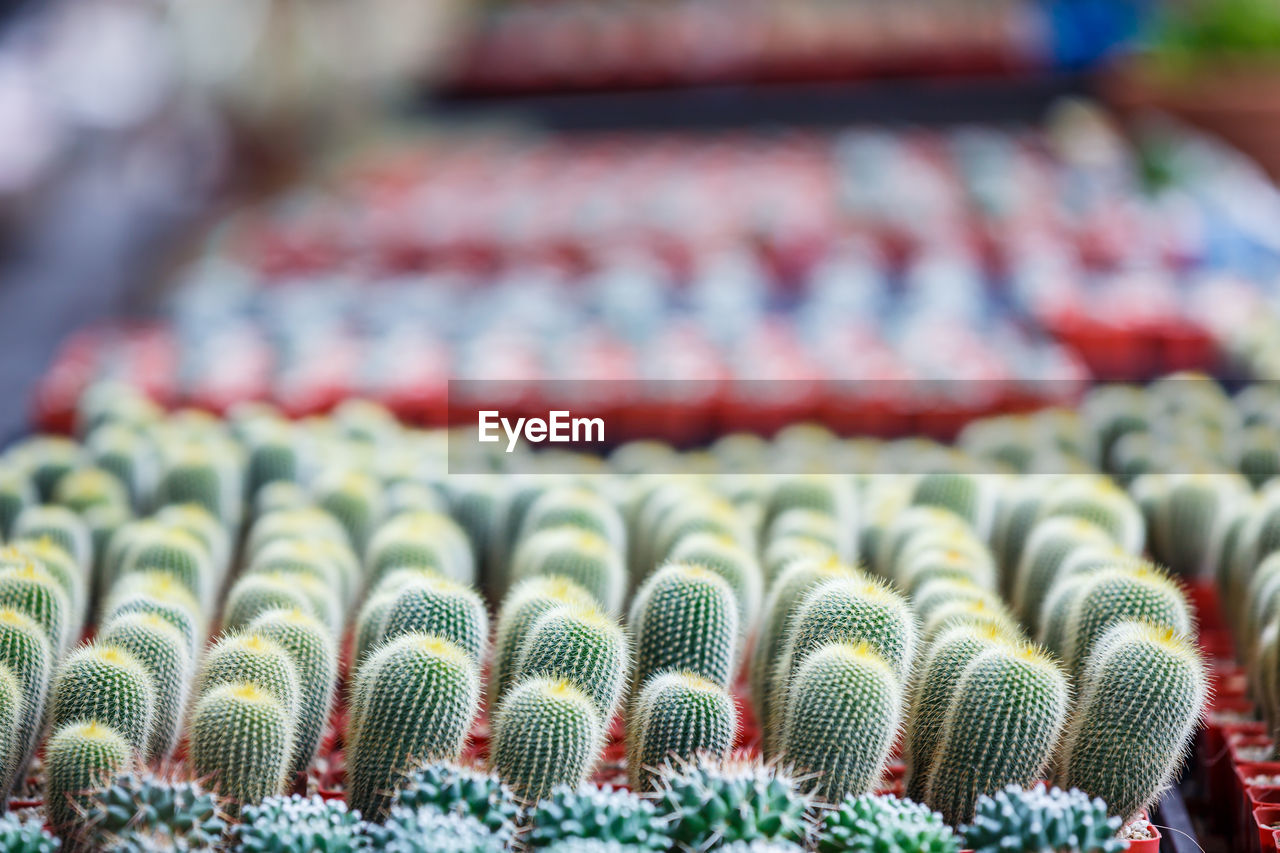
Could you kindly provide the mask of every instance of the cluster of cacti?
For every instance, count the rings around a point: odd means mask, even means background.
[[[89,800],[83,824],[85,837],[76,839],[92,848],[141,853],[154,850],[180,850],[192,853],[211,852],[219,847],[229,826],[218,798],[195,782],[167,779],[148,774],[126,773],[111,780]]]
[[[955,853],[962,825],[970,846],[1023,820],[1052,840],[1068,829],[1105,853],[1121,819],[1147,808],[1177,770],[1207,695],[1191,610],[1175,577],[1215,572],[1267,719],[1280,725],[1280,515],[1273,490],[1251,496],[1267,465],[1255,454],[1227,479],[1179,474],[1141,443],[1161,422],[1202,418],[1208,398],[1181,399],[1163,384],[1146,391],[1090,395],[1079,417],[1059,412],[988,420],[964,430],[957,450],[926,442],[845,441],[823,431],[787,430],[772,441],[734,437],[697,452],[688,475],[648,475],[644,446],[624,446],[606,461],[580,459],[582,474],[544,472],[524,453],[489,461],[495,475],[444,474],[447,435],[404,428],[376,405],[346,404],[328,416],[290,421],[267,406],[238,407],[222,419],[187,411],[167,415],[127,393],[87,395],[78,441],[32,438],[0,458],[0,761],[6,791],[21,788],[44,725],[45,814],[68,843],[124,850],[217,832],[234,850],[572,850],[875,851]],[[767,470],[816,470],[837,451],[877,473],[719,476],[776,454]],[[1001,793],[1048,778],[1103,800],[1106,806],[1050,795]],[[331,780],[337,770],[342,801],[285,796]],[[901,747],[905,801],[881,794]],[[136,774],[168,772],[185,740],[176,770],[209,790]],[[636,793],[596,787],[602,768]],[[156,822],[115,826],[132,807]]]
[[[972,823],[963,828],[964,844],[975,853],[1041,853],[1045,851],[1070,851],[1074,853],[1114,853],[1128,849],[1128,843],[1115,837],[1122,823],[1119,818],[1109,816],[1106,804],[1075,789],[1065,792],[1057,788],[1046,790],[1042,784],[1029,789],[1013,786],[979,798]]]

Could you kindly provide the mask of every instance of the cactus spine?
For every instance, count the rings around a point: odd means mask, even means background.
[[[670,758],[689,761],[701,753],[723,759],[733,745],[738,731],[738,715],[733,699],[723,687],[691,673],[670,672],[654,675],[642,687],[628,722],[627,738],[628,764],[632,787],[638,791],[650,788],[654,770]]]
[[[50,720],[55,729],[74,723],[100,722],[123,735],[133,748],[141,753],[146,751],[152,731],[156,705],[156,689],[150,673],[138,659],[122,648],[101,642],[84,645],[69,654],[60,668],[53,690]]]
[[[558,785],[576,786],[585,782],[598,758],[604,737],[603,724],[593,700],[566,680],[534,678],[519,682],[510,689],[493,719],[492,763],[499,776],[518,796],[530,801],[540,800]]]
[[[135,613],[123,615],[107,624],[98,638],[104,644],[122,649],[136,658],[150,674],[155,694],[155,713],[144,757],[150,763],[170,755],[177,745],[182,716],[186,706],[190,681],[192,654],[178,629],[161,617],[153,614]]]
[[[1178,586],[1154,568],[1140,567],[1125,570],[1102,572],[1092,575],[1075,600],[1070,619],[1067,661],[1071,671],[1078,673],[1083,669],[1095,643],[1111,625],[1128,620],[1146,621],[1169,629],[1181,636],[1189,635],[1193,628],[1189,608]]]
[[[814,791],[829,802],[836,802],[849,794],[866,794],[879,785],[900,727],[902,694],[899,678],[876,645],[866,642],[834,642],[815,649],[800,663],[789,688],[781,741],[782,754],[799,772],[815,774]]]
[[[207,651],[199,679],[198,695],[207,695],[213,688],[226,684],[250,684],[272,696],[284,709],[291,723],[296,719],[301,700],[301,690],[297,668],[290,654],[277,643],[256,632],[246,630],[241,632],[224,635]]]
[[[5,757],[4,774],[0,779],[0,794],[7,795],[16,784],[35,746],[45,711],[53,663],[50,645],[42,628],[23,612],[10,608],[0,609],[0,661],[17,679],[22,691],[24,709],[14,728],[13,751]]]
[[[105,785],[110,779],[129,768],[133,753],[130,744],[123,735],[103,723],[92,721],[72,723],[56,729],[48,741],[45,754],[46,774],[46,806],[49,822],[66,838],[76,833],[78,817],[88,802],[87,792]]]
[[[478,666],[483,658],[488,635],[488,619],[484,602],[474,590],[447,579],[424,576],[400,589],[388,607],[380,639],[385,642],[410,633],[428,634],[445,639],[463,649]]]
[[[68,599],[57,581],[43,569],[31,562],[19,568],[0,570],[0,608],[11,608],[21,611],[42,626],[56,657],[69,646],[70,606]]]
[[[626,635],[618,624],[593,606],[589,608],[561,606],[542,615],[531,626],[517,659],[516,680],[533,677],[566,679],[592,698],[603,721],[610,721],[621,699],[629,664],[629,649]]]
[[[530,578],[513,586],[501,605],[497,620],[497,627],[488,697],[489,707],[496,708],[514,678],[517,656],[531,627],[540,616],[561,605],[588,606],[594,603],[593,596],[579,585],[560,576]]]
[[[636,637],[637,650],[634,683],[640,685],[656,673],[669,670],[693,672],[726,688],[735,671],[734,653],[737,641],[737,605],[731,589],[720,575],[698,567],[671,564],[656,572],[637,592],[630,621]]]
[[[979,796],[992,794],[1010,784],[1027,785],[1040,778],[1049,761],[1066,717],[1069,694],[1067,678],[1052,658],[1032,646],[1017,649],[995,648],[982,652],[968,664],[955,688],[929,775],[926,802],[943,814],[948,823],[955,825],[971,820]]]
[[[214,687],[202,696],[192,711],[189,727],[189,760],[195,775],[210,778],[213,788],[239,804],[260,802],[263,798],[281,793],[285,785],[292,751],[293,721],[285,707],[270,693],[252,684],[232,683]]]

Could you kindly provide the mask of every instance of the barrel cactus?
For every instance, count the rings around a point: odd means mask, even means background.
[[[155,710],[150,735],[144,755],[149,762],[169,756],[177,746],[182,718],[189,694],[192,654],[178,629],[158,615],[145,613],[126,613],[103,625],[99,638],[102,643],[121,649],[133,656],[149,672],[155,691]]]
[[[109,780],[132,767],[133,748],[123,735],[106,725],[94,721],[72,723],[55,729],[45,747],[46,785],[46,811],[50,824],[64,837],[75,837],[83,825],[82,817],[92,791],[106,785]]]
[[[532,850],[552,847],[567,838],[594,838],[619,843],[638,851],[667,851],[673,844],[666,832],[665,822],[652,802],[626,791],[586,784],[575,787],[558,786],[532,807],[530,814],[531,828],[526,842]]]
[[[534,678],[515,683],[494,715],[491,760],[498,775],[518,796],[530,801],[540,800],[558,785],[577,786],[585,781],[598,760],[604,737],[603,723],[594,701],[567,680]]]
[[[50,722],[55,729],[74,723],[99,722],[117,731],[141,754],[148,749],[157,706],[156,687],[149,670],[137,657],[120,647],[103,642],[85,644],[69,654],[60,667],[52,691],[50,706]]]
[[[628,767],[633,789],[645,790],[651,787],[653,770],[672,758],[691,761],[701,753],[722,759],[728,756],[738,734],[738,714],[733,699],[724,688],[695,674],[686,672],[665,672],[653,676],[642,686],[627,722]]]
[[[589,592],[577,584],[562,577],[550,576],[530,578],[513,586],[502,602],[498,615],[488,698],[490,707],[496,707],[514,678],[517,656],[531,627],[539,617],[552,609],[563,605],[588,606],[595,601]]]
[[[858,796],[848,795],[824,813],[818,828],[817,853],[960,853],[960,840],[944,822],[940,814],[911,800],[884,795],[865,794]]]
[[[622,627],[596,608],[561,606],[542,615],[531,625],[519,652],[515,669],[516,681],[534,677],[565,679],[591,697],[604,721],[611,719],[621,699],[630,662],[629,645]]]
[[[285,786],[293,748],[293,720],[280,700],[263,688],[247,683],[226,683],[212,688],[202,695],[192,711],[188,730],[190,767],[200,777],[207,777],[214,788],[238,806],[281,793]]]
[[[1028,790],[1013,786],[979,798],[972,823],[962,829],[966,846],[976,853],[1040,853],[1047,850],[1067,850],[1079,853],[1117,853],[1128,848],[1128,842],[1116,838],[1121,821],[1108,815],[1105,803],[1075,790],[1065,792],[1057,788],[1046,790],[1042,783]]]
[[[234,831],[234,850],[238,853],[353,853],[369,849],[368,827],[357,811],[350,811],[341,800],[327,800],[317,796],[306,798],[295,794],[291,796],[273,796],[244,807]]]
[[[727,687],[736,669],[735,651],[737,644],[737,605],[731,589],[719,574],[693,566],[670,564],[652,575],[635,595],[630,622],[636,639],[635,684],[641,684],[652,675],[666,670],[689,671]]]

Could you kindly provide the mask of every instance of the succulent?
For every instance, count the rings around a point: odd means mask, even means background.
[[[72,620],[69,600],[58,581],[41,567],[33,563],[28,563],[20,568],[0,569],[0,608],[18,609],[39,624],[44,631],[56,656],[70,645],[70,628]]]
[[[1047,493],[1041,508],[1041,518],[1070,517],[1080,518],[1099,527],[1119,546],[1129,553],[1138,554],[1143,550],[1146,532],[1143,517],[1138,507],[1125,491],[1106,478],[1069,477],[1062,480]]]
[[[733,758],[721,760],[701,756],[693,762],[678,761],[664,765],[660,772],[655,798],[659,811],[669,820],[668,833],[680,845],[692,850],[722,850],[735,843],[776,842],[802,842],[806,833],[806,815],[810,805],[810,798],[800,791],[795,780],[785,773],[754,761]]]
[[[609,721],[619,706],[629,667],[629,645],[622,627],[594,607],[576,607],[563,605],[543,614],[531,625],[518,653],[515,669],[516,681],[532,677],[566,679],[592,698],[603,721]]]
[[[136,507],[141,505],[150,494],[156,475],[156,462],[153,449],[144,435],[134,428],[118,424],[111,424],[96,429],[87,437],[86,448],[94,466],[113,475],[125,487],[130,503]]]
[[[103,723],[93,722],[73,723],[55,729],[45,747],[46,793],[45,797],[47,818],[54,829],[65,838],[78,832],[82,825],[82,816],[93,790],[105,786],[111,779],[130,768],[134,751],[123,735]]]
[[[738,619],[740,642],[744,642],[755,623],[759,612],[763,581],[760,567],[753,553],[732,539],[711,534],[694,534],[681,540],[672,551],[671,558],[673,562],[699,566],[721,575],[732,590],[738,605]]]
[[[514,836],[523,812],[515,801],[514,793],[493,773],[486,773],[448,762],[439,761],[417,767],[398,781],[392,801],[392,807],[401,806],[416,810],[423,807],[432,807],[442,812],[455,812],[476,819],[496,835],[509,838]]]
[[[652,575],[637,592],[633,603],[630,622],[636,641],[635,685],[643,684],[651,675],[668,670],[693,672],[726,688],[736,670],[735,650],[737,643],[737,605],[732,590],[719,574],[699,567],[671,564]]]
[[[1084,668],[1095,644],[1109,627],[1122,621],[1139,620],[1165,627],[1182,636],[1189,635],[1194,628],[1189,607],[1178,586],[1155,568],[1139,566],[1134,568],[1102,572],[1090,576],[1089,582],[1083,586],[1074,602],[1067,631],[1069,643],[1065,661],[1073,672],[1078,673]]]
[[[0,609],[0,662],[16,679],[23,696],[23,712],[18,716],[13,729],[12,751],[3,758],[4,773],[0,778],[0,795],[7,795],[16,784],[35,746],[44,717],[52,667],[52,653],[46,636],[40,626],[20,610]]]
[[[388,853],[502,853],[508,848],[506,839],[489,831],[483,824],[471,817],[454,813],[445,813],[430,807],[415,809],[396,806],[382,824],[370,824],[371,849]]]
[[[996,496],[991,479],[982,475],[956,472],[936,472],[923,475],[917,482],[911,500],[912,505],[936,507],[952,512],[969,524],[971,528],[981,536],[985,537],[989,531],[994,519]]]
[[[838,577],[824,582],[807,591],[788,628],[782,654],[778,661],[772,688],[774,693],[766,698],[764,719],[760,722],[765,733],[765,754],[771,758],[780,745],[785,710],[796,692],[791,686],[807,656],[828,643],[866,643],[890,668],[895,686],[904,681],[910,669],[916,643],[915,623],[907,602],[880,581]],[[823,701],[836,698],[830,691],[852,689],[841,675],[836,682],[826,681]],[[833,670],[820,679],[836,677]],[[817,713],[820,705],[811,707],[810,711]]]
[[[182,719],[187,703],[192,665],[192,653],[180,631],[159,615],[138,612],[122,614],[105,624],[97,639],[105,645],[121,649],[134,657],[150,674],[154,690],[155,700],[151,731],[144,754],[148,763],[166,757],[177,747]]]
[[[358,667],[347,746],[349,803],[373,821],[381,817],[386,807],[386,794],[398,776],[414,762],[458,758],[480,701],[480,676],[474,660],[464,649],[442,638],[421,634],[405,634],[377,649]]]
[[[250,683],[229,683],[214,687],[200,697],[191,714],[188,730],[189,750],[188,757],[192,771],[199,777],[208,777],[213,788],[237,804],[255,803],[284,789],[292,755],[293,721],[284,705],[268,691]]]
[[[577,786],[585,781],[598,760],[604,737],[603,722],[593,700],[567,680],[533,678],[513,684],[492,719],[491,762],[500,778],[520,797],[529,801],[541,799],[558,785]]]
[[[29,479],[23,473],[8,467],[0,468],[0,541],[7,540],[11,535],[16,518],[28,507],[37,504],[38,497]]]
[[[1060,578],[1052,587],[1044,602],[1039,620],[1040,630],[1037,638],[1041,645],[1061,658],[1067,654],[1070,639],[1069,632],[1072,625],[1071,621],[1076,602],[1082,593],[1091,583],[1090,573],[1082,573]]]
[[[703,753],[723,760],[733,746],[738,732],[738,713],[733,699],[724,688],[693,673],[669,672],[654,675],[642,686],[627,722],[628,765],[633,789],[645,790],[650,787],[653,770],[672,757],[689,761]]]
[[[301,609],[317,618],[336,634],[341,618],[338,613],[339,606],[332,590],[317,582],[309,588],[305,577],[286,573],[273,572],[243,575],[234,583],[227,596],[223,611],[223,629],[234,630],[245,627],[263,612],[276,609]]]
[[[93,560],[91,536],[82,519],[74,512],[66,507],[50,505],[37,505],[25,508],[16,518],[10,536],[11,540],[27,539],[36,541],[47,538],[60,547],[73,558],[83,572],[88,572]]]
[[[665,824],[653,803],[627,791],[585,784],[576,787],[558,786],[533,806],[530,816],[531,828],[527,838],[527,845],[533,849],[550,847],[567,838],[596,838],[631,846],[641,850],[667,851],[672,843],[665,831]]]
[[[574,526],[566,525],[541,529],[523,539],[515,552],[512,563],[512,582],[519,582],[536,576],[559,576],[578,584],[593,596],[598,606],[610,614],[617,614],[621,609],[628,585],[627,572],[620,549],[600,534]]]
[[[212,853],[219,846],[228,827],[218,798],[194,782],[171,780],[152,775],[128,772],[117,776],[95,791],[87,801],[85,821],[93,848],[132,853],[148,853],[153,850],[163,849],[196,853]]]
[[[233,546],[227,526],[212,511],[197,503],[177,503],[164,506],[157,510],[154,517],[160,523],[184,530],[204,543],[210,555],[216,576],[220,581],[228,567]]]
[[[61,841],[45,829],[43,821],[35,817],[23,817],[13,811],[0,815],[0,848],[9,853],[53,853],[61,847]]]
[[[155,615],[167,622],[179,631],[192,655],[193,661],[196,650],[204,641],[203,619],[180,598],[171,600],[162,594],[156,594],[140,589],[133,592],[122,590],[120,594],[109,597],[100,621],[104,625],[131,614]]]
[[[50,706],[50,722],[58,730],[72,723],[100,722],[123,735],[130,745],[141,753],[148,749],[157,704],[156,687],[149,671],[133,654],[118,646],[100,641],[81,646],[68,655],[59,668],[52,691]]]
[[[315,756],[333,701],[337,679],[337,652],[333,639],[324,626],[312,616],[299,609],[263,611],[250,624],[248,630],[251,634],[263,637],[277,644],[287,652],[293,660],[299,679],[300,696],[292,770],[296,773],[304,772]]]
[[[110,472],[94,467],[84,467],[69,472],[58,480],[54,488],[53,503],[66,507],[78,514],[82,514],[91,507],[111,504],[120,505],[127,505],[129,501],[128,493],[120,479]]]
[[[1090,522],[1076,517],[1052,517],[1040,520],[1031,531],[1017,567],[1011,599],[1014,609],[1025,624],[1032,624],[1041,611],[1045,597],[1058,577],[1061,565],[1076,549],[1086,546],[1107,546],[1111,541],[1106,532]]]
[[[1059,781],[1064,787],[1077,788],[1106,802],[1110,813],[1127,820],[1146,808],[1172,779],[1183,760],[1189,740],[1201,716],[1207,693],[1203,665],[1196,650],[1186,639],[1168,628],[1143,623],[1123,622],[1112,626],[1097,642],[1081,678],[1080,694],[1067,727],[1059,768]]]
[[[257,518],[250,529],[244,548],[245,560],[250,563],[272,544],[283,541],[288,542],[304,541],[313,545],[320,542],[333,542],[350,547],[350,541],[345,529],[333,516],[323,510],[308,503],[302,506],[266,512]]]
[[[365,572],[370,581],[375,583],[391,571],[402,568],[417,568],[430,569],[461,584],[470,585],[476,581],[475,560],[465,533],[452,518],[440,512],[420,510],[393,517],[378,529],[369,542],[365,558]]]
[[[57,582],[67,601],[68,634],[72,637],[78,637],[83,626],[87,593],[85,572],[63,548],[46,537],[38,540],[26,539],[15,539],[9,547],[0,550],[0,567],[19,568],[31,563],[41,568]]]
[[[345,544],[324,540],[314,541],[300,538],[277,540],[265,545],[253,555],[246,569],[246,573],[261,573],[300,574],[319,581],[335,591],[338,602],[345,602],[354,597],[362,581],[360,566]]]
[[[626,547],[626,531],[624,523],[616,508],[600,495],[588,489],[571,486],[552,488],[539,495],[530,506],[523,520],[519,537],[521,543],[540,531],[565,526],[569,526],[596,534],[620,552]]]
[[[954,689],[929,774],[925,802],[942,813],[952,826],[971,820],[977,797],[997,791],[1011,784],[1029,784],[1042,777],[1058,741],[1066,717],[1069,698],[1068,680],[1054,659],[1033,646],[1017,648],[999,647],[984,651],[968,663]]]
[[[831,518],[837,530],[837,537],[850,535],[856,528],[857,495],[850,480],[843,477],[824,475],[805,475],[777,478],[765,499],[765,506],[760,528],[767,540],[785,532],[778,523],[779,519],[794,513],[798,510],[810,512]],[[844,560],[853,560],[856,556],[850,549],[852,542],[838,540],[831,544]]]
[[[288,480],[276,480],[265,484],[254,493],[252,510],[255,517],[261,518],[278,512],[301,509],[309,507],[311,499],[307,490],[296,482]]]
[[[885,795],[864,794],[859,796],[848,795],[824,813],[818,829],[817,853],[960,853],[960,840],[944,822],[941,815],[914,801]]]
[[[703,498],[675,505],[663,518],[645,544],[648,554],[647,562],[643,567],[647,572],[670,561],[672,552],[684,539],[698,535],[710,535],[735,541],[745,546],[750,543],[750,534],[742,516],[730,502],[717,496],[708,496]]]
[[[155,504],[161,506],[194,503],[204,508],[223,524],[229,526],[237,525],[240,519],[242,491],[235,468],[224,456],[221,450],[193,443],[172,450],[165,462],[155,492]]]
[[[788,536],[773,539],[765,546],[761,555],[761,566],[766,587],[770,587],[789,565],[799,562],[820,563],[838,560],[837,552],[826,542],[806,536]],[[767,600],[762,598],[760,613],[766,612]]]
[[[1154,548],[1160,559],[1175,576],[1194,579],[1205,575],[1212,564],[1217,537],[1225,519],[1229,517],[1248,489],[1244,482],[1236,478],[1225,478],[1220,475],[1186,475],[1175,479],[1164,493],[1159,505],[1152,534]]]
[[[82,448],[74,440],[61,436],[37,435],[31,437],[12,448],[10,455],[27,473],[38,494],[40,501],[45,502],[51,500],[57,483],[62,477],[82,464]]]
[[[215,594],[218,578],[209,553],[204,543],[183,529],[162,527],[154,529],[149,528],[132,539],[119,567],[121,573],[144,571],[155,571],[168,573],[190,590],[199,600],[208,600]]]
[[[925,505],[915,505],[898,512],[880,538],[875,560],[876,571],[884,577],[900,577],[900,559],[902,552],[910,547],[921,547],[915,544],[921,537],[938,539],[953,542],[965,537],[972,538],[974,531],[964,520],[952,512],[937,506]]]
[[[288,426],[276,425],[270,428],[257,430],[248,442],[247,464],[245,477],[246,494],[250,496],[258,495],[264,487],[276,483],[293,483],[298,479],[300,464],[296,438]]]
[[[322,476],[315,486],[314,495],[316,505],[327,511],[336,518],[346,531],[352,545],[362,553],[383,513],[381,485],[369,474],[353,471],[335,471]]]
[[[1073,853],[1117,853],[1128,848],[1128,842],[1116,838],[1122,822],[1117,818],[1108,816],[1106,804],[1077,790],[1065,792],[1057,788],[1046,790],[1042,783],[1027,791],[1014,785],[979,799],[972,824],[962,829],[966,846],[976,853],[1041,853],[1045,851],[1069,851]]]
[[[513,586],[502,603],[498,613],[496,634],[489,682],[488,705],[496,708],[515,676],[516,658],[532,625],[543,614],[562,605],[587,606],[595,602],[590,593],[577,584],[562,577],[532,577]]]
[[[292,655],[274,640],[246,628],[239,632],[224,634],[206,652],[198,680],[197,694],[202,696],[219,686],[227,684],[251,684],[275,698],[285,710],[291,724],[296,721],[301,702],[301,687],[297,668]]]
[[[371,848],[367,824],[362,820],[358,811],[350,811],[342,800],[327,800],[317,796],[305,798],[295,794],[291,796],[270,796],[258,803],[244,806],[234,833],[234,853],[353,853]]]
[[[487,612],[484,601],[474,590],[445,578],[425,575],[400,588],[389,604],[383,623],[381,639],[384,643],[409,633],[429,634],[447,640],[463,649],[478,666],[484,657],[489,628]]]

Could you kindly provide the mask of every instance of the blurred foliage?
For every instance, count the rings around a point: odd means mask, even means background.
[[[1280,58],[1280,4],[1273,0],[1188,0],[1164,5],[1155,23],[1151,44],[1157,55],[1173,70],[1190,70],[1204,61],[1237,58],[1254,61],[1273,57]]]

